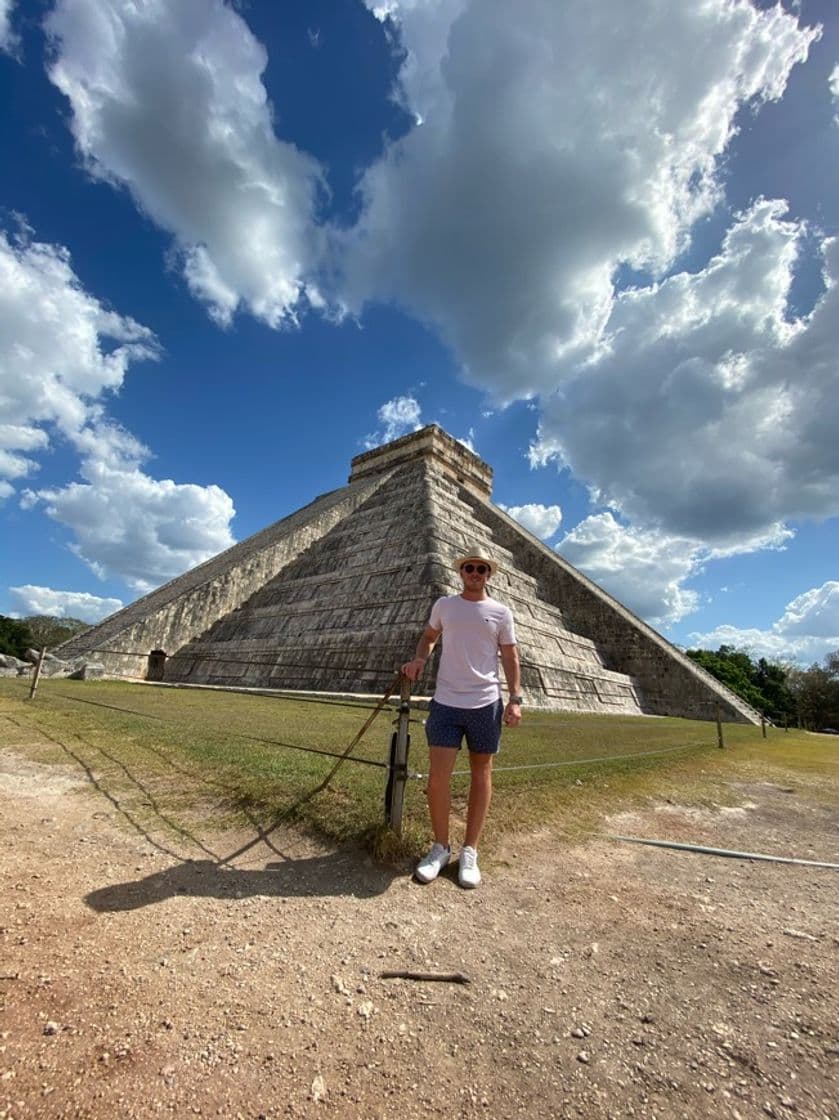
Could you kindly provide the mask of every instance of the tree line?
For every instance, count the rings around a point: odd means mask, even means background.
[[[791,664],[771,662],[764,658],[754,660],[747,651],[722,644],[716,651],[697,649],[687,650],[687,655],[775,724],[797,726],[810,730],[839,729],[839,650],[827,654],[821,663],[814,663],[806,670]]]
[[[17,619],[0,615],[0,652],[22,659],[28,649],[51,649],[81,632],[89,628],[90,624],[74,618],[61,618],[53,616],[31,616],[21,619]]]

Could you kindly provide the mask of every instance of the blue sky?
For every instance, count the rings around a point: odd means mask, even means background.
[[[723,0],[668,6],[649,0],[554,6],[538,0],[283,0],[0,0],[0,614],[61,613],[92,621],[345,482],[352,455],[433,421],[466,442],[495,468],[494,500],[679,645],[744,645],[759,655],[810,662],[839,647],[839,192],[839,9],[829,0],[774,5]]]

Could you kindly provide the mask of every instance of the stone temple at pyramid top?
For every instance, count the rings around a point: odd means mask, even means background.
[[[401,438],[354,457],[351,462],[350,484],[366,477],[425,459],[434,461],[436,467],[454,481],[473,493],[485,499],[490,498],[492,490],[493,469],[462,442],[454,438],[437,425],[432,424]]]

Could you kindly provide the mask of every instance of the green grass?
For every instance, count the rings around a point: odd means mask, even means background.
[[[0,679],[0,746],[44,762],[72,764],[139,829],[183,839],[219,829],[271,825],[283,819],[333,842],[366,842],[385,855],[414,854],[428,838],[422,780],[408,783],[402,841],[396,842],[382,828],[385,770],[347,760],[326,789],[314,794],[336,760],[292,748],[305,747],[342,753],[371,714],[364,706],[350,707],[256,695],[164,688],[119,682],[41,681],[35,701],[27,702],[28,681]],[[724,725],[726,750],[718,750],[715,724],[687,720],[528,712],[521,728],[506,731],[496,764],[495,795],[485,842],[488,850],[512,833],[552,826],[574,837],[597,827],[603,816],[621,806],[664,797],[693,805],[731,800],[731,781],[759,778],[806,784],[824,801],[839,802],[839,740],[770,728],[764,740],[758,727]],[[378,716],[353,752],[353,758],[386,762],[395,712],[387,709]],[[423,728],[414,722],[409,769],[426,770]],[[464,817],[467,776],[455,777],[453,808],[456,817]],[[574,764],[529,771],[505,768],[558,762]]]

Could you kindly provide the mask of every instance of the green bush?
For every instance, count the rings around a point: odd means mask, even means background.
[[[9,654],[18,658],[23,658],[27,649],[33,645],[32,633],[26,623],[19,620],[0,615],[0,653]]]

